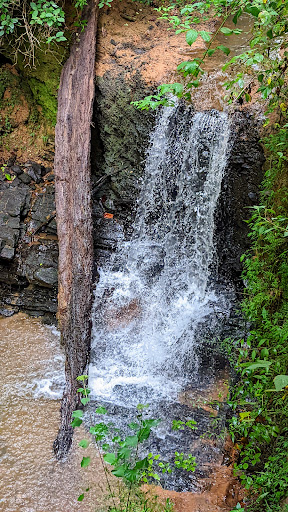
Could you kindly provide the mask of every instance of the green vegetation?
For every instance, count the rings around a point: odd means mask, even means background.
[[[236,342],[231,353],[237,353],[236,367],[240,378],[232,391],[230,405],[237,414],[231,419],[230,432],[238,450],[238,461],[234,468],[248,490],[251,503],[244,510],[262,511],[264,507],[270,511],[288,510],[288,505],[281,505],[288,494],[287,459],[288,435],[288,353],[287,349],[288,331],[288,266],[287,262],[288,246],[288,221],[287,170],[288,140],[287,125],[284,121],[282,127],[278,124],[274,126],[273,133],[263,140],[267,154],[267,164],[260,205],[253,208],[253,214],[250,221],[252,245],[251,254],[243,255],[244,265],[243,276],[247,285],[242,306],[243,312],[250,326],[246,337]]]
[[[160,455],[155,455],[148,451],[147,442],[152,432],[159,424],[161,420],[149,418],[146,411],[149,405],[138,404],[136,418],[125,427],[131,431],[130,435],[123,435],[111,421],[101,421],[90,427],[90,432],[95,440],[106,481],[107,487],[113,506],[107,509],[111,512],[153,512],[173,512],[172,504],[167,500],[163,506],[154,499],[146,496],[139,488],[141,484],[153,481],[160,482],[160,474],[171,473],[173,469],[168,462],[160,461]],[[195,457],[190,454],[186,455],[175,451],[174,467],[190,472],[194,472],[196,467]],[[81,401],[84,406],[88,404],[90,391],[86,384],[88,376],[83,374],[76,379],[83,384],[77,391],[82,395]],[[196,429],[196,423],[193,419],[186,421],[173,421],[172,430]],[[83,422],[83,410],[77,410],[72,413],[73,419],[71,425],[78,428]],[[121,479],[124,485],[118,487],[115,494],[115,487],[110,475]],[[83,456],[80,467],[87,467],[90,463],[90,457]],[[89,445],[89,440],[83,438],[78,445],[85,450]],[[107,414],[107,410],[101,406],[96,409],[96,413],[100,416]],[[89,490],[88,488],[78,497],[78,501],[82,501]],[[106,464],[112,466],[111,474]],[[145,450],[147,454],[143,457]]]

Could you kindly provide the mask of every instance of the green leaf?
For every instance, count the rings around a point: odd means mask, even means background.
[[[82,424],[82,420],[79,418],[73,418],[75,419],[71,422],[71,426],[74,427],[78,427]]]
[[[105,407],[101,407],[101,406],[97,408],[95,412],[98,414],[107,414],[107,411]]]
[[[82,418],[83,416],[83,410],[77,410],[72,412],[72,417],[75,418]]]
[[[229,48],[224,46],[225,45],[219,45],[216,47],[222,51],[222,52],[228,56],[230,52],[230,49]]]
[[[88,375],[82,375],[80,376],[79,376],[75,379],[78,381],[84,381],[88,379]]]
[[[78,497],[77,501],[82,502],[84,498],[84,493],[82,494]]]
[[[287,386],[288,386],[288,375],[279,375],[274,378],[274,383],[276,391],[280,391]]]
[[[83,458],[81,462],[81,467],[84,468],[89,466],[91,459],[90,457],[83,457]]]
[[[111,471],[114,476],[122,478],[123,477],[124,477],[126,469],[126,465],[121,465],[123,466],[118,466],[118,467]]]
[[[272,363],[268,361],[260,361],[252,364],[247,367],[246,366],[246,370],[250,370],[251,371],[260,368],[264,368],[268,369],[269,367]]]
[[[114,453],[106,453],[108,454],[104,454],[103,457],[104,461],[108,463],[108,464],[115,465],[116,460],[117,460]]]
[[[85,439],[84,439],[79,442],[79,446],[85,449],[88,447],[89,443],[89,441]]]
[[[90,398],[88,397],[84,397],[80,399],[81,403],[85,406],[86,405],[88,405],[86,404],[90,402]]]
[[[248,13],[257,18],[260,13],[260,11],[256,6],[252,5],[247,5],[244,10]]]
[[[131,449],[128,448],[124,446],[125,447],[120,448],[118,452],[117,453],[117,457],[120,459],[129,459],[129,458],[131,454]]]
[[[216,49],[209,49],[207,52],[207,54],[209,57],[213,55],[215,53]]]
[[[132,422],[128,424],[129,428],[133,430],[137,430],[136,431],[140,429],[140,427],[138,423]]]
[[[204,30],[200,31],[199,32],[199,33],[202,38],[204,42],[209,42],[211,38],[210,33],[206,31],[202,31]]]
[[[220,30],[223,34],[228,36],[234,34],[238,35],[238,34],[242,33],[242,30],[240,29],[230,29],[227,27],[222,27]]]
[[[242,13],[243,12],[242,9],[239,9],[235,15],[234,14],[233,20],[232,20],[235,25],[237,24],[238,20]]]
[[[186,42],[191,46],[196,40],[198,36],[198,31],[194,30],[196,29],[190,29],[186,34]]]
[[[125,438],[124,445],[125,446],[129,446],[133,447],[137,445],[138,441],[138,436],[128,436]]]
[[[233,34],[233,30],[230,29],[226,27],[222,27],[220,30],[223,34],[228,35],[229,35]]]

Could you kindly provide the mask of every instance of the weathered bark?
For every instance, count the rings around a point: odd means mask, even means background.
[[[67,453],[71,445],[73,430],[70,424],[72,412],[79,404],[76,390],[78,386],[76,378],[85,372],[87,366],[90,346],[91,322],[90,318],[92,294],[92,274],[93,252],[90,167],[91,124],[94,93],[94,73],[97,23],[97,1],[91,0],[83,16],[88,22],[86,28],[73,45],[69,58],[62,71],[58,99],[58,113],[55,138],[55,182],[57,225],[59,244],[59,277],[58,318],[66,356],[66,386],[61,407],[61,423],[58,436],[54,443],[54,450],[59,460]]]

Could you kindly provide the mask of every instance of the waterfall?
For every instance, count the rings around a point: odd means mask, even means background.
[[[198,327],[218,310],[229,310],[229,300],[213,285],[213,270],[215,256],[213,244],[214,215],[227,159],[230,130],[227,114],[214,111],[194,113],[191,107],[180,105],[163,108],[151,137],[142,189],[139,197],[133,233],[130,241],[124,241],[113,256],[108,266],[99,270],[100,278],[96,291],[93,312],[93,336],[91,356],[89,385],[93,396],[113,403],[134,405],[138,403],[173,398],[192,380],[197,379],[198,365],[196,347]]]

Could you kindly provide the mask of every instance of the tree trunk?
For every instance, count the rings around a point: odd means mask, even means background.
[[[58,97],[58,112],[55,139],[55,181],[57,224],[59,243],[59,273],[58,318],[66,356],[66,386],[61,406],[61,426],[53,447],[58,459],[62,458],[68,452],[72,442],[73,429],[70,424],[72,412],[79,404],[79,398],[76,391],[78,386],[76,377],[86,372],[90,348],[93,251],[91,197],[90,162],[91,138],[91,124],[94,94],[94,84],[97,19],[97,1],[90,0],[83,16],[88,22],[84,32],[78,36],[62,72]]]

